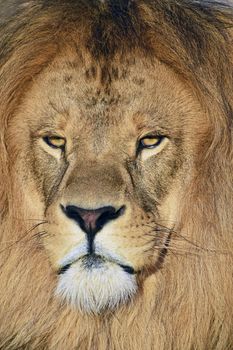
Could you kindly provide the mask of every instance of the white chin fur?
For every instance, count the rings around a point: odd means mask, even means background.
[[[78,261],[69,268],[70,269],[60,276],[56,291],[56,295],[60,296],[65,301],[77,308],[82,312],[98,314],[107,309],[111,310],[117,307],[121,304],[124,303],[136,293],[137,289],[137,285],[135,276],[127,273],[118,265],[110,262],[106,262],[100,266],[90,269],[83,266],[82,262]]]

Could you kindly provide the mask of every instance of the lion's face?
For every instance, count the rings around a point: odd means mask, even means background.
[[[99,312],[107,308],[111,309],[126,301],[136,293],[146,271],[158,267],[170,239],[170,231],[177,225],[183,197],[195,168],[195,155],[204,135],[205,128],[200,106],[185,84],[168,68],[156,62],[151,63],[139,58],[99,65],[86,59],[66,54],[59,57],[41,73],[32,85],[14,118],[10,131],[9,139],[20,155],[16,161],[17,176],[24,184],[25,197],[37,217],[42,217],[47,221],[41,239],[52,266],[58,277],[56,294],[85,312]]]

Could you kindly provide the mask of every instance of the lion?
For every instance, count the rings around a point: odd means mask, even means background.
[[[34,349],[79,350],[141,350],[233,350],[233,256],[233,89],[232,40],[233,6],[222,1],[168,0],[1,0],[0,57],[0,143],[1,258],[0,269],[0,348],[4,350]]]

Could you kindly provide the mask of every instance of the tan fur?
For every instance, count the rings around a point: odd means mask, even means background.
[[[202,7],[191,1],[141,1],[92,2],[79,0],[75,5],[70,1],[46,3],[44,7],[39,3],[28,1],[22,6],[17,6],[19,14],[6,3],[1,29],[0,82],[0,127],[1,133],[0,178],[1,223],[0,300],[0,348],[5,350],[28,349],[86,349],[205,350],[231,350],[233,346],[233,284],[232,280],[233,216],[232,85],[232,39],[227,28],[232,24],[233,12],[231,6],[204,1]],[[54,295],[57,284],[59,261],[84,239],[80,230],[59,211],[61,201],[93,208],[109,203],[117,206],[126,204],[126,214],[96,235],[96,240],[132,264],[137,272],[138,292],[126,303],[112,310],[105,310],[98,315],[82,313]],[[163,125],[171,140],[159,154],[138,162],[135,157],[135,139]],[[67,137],[69,167],[63,178],[56,178],[61,171],[62,160],[40,140],[46,123],[52,121],[54,127]],[[122,22],[116,15],[117,11],[121,14]]]

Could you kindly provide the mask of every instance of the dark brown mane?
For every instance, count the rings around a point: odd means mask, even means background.
[[[82,39],[82,43],[91,53],[97,59],[101,57],[108,59],[117,52],[124,53],[125,49],[132,50],[136,47],[145,50],[146,56],[150,53],[175,67],[177,63],[179,67],[182,61],[184,71],[191,71],[196,76],[200,68],[212,67],[213,71],[218,64],[222,69],[228,62],[229,36],[227,30],[232,26],[233,8],[226,3],[217,1],[193,1],[189,0],[163,1],[145,0],[129,1],[125,0],[105,1],[98,0],[60,1],[37,1],[30,2],[16,1],[11,5],[6,3],[2,5],[1,31],[1,65],[23,44],[25,52],[33,43],[33,48],[43,49],[43,45],[50,39],[53,44],[59,44],[62,32],[66,41],[71,32],[75,32],[76,40],[80,43],[79,35]]]
[[[23,84],[45,66],[62,44],[67,41],[89,50],[94,59],[109,59],[117,53],[123,54],[127,51],[138,49],[142,50],[146,56],[156,57],[167,64],[180,73],[188,80],[197,83],[205,92],[212,93],[209,84],[221,95],[225,95],[223,83],[231,86],[232,81],[231,58],[231,38],[229,33],[233,20],[233,8],[226,3],[217,1],[196,1],[186,0],[167,1],[141,0],[133,1],[121,0],[107,1],[93,0],[65,1],[37,1],[2,1],[0,35],[1,33],[0,52],[1,77],[4,81],[6,76],[15,72],[18,77],[18,84]],[[224,99],[225,107],[230,114],[231,110],[228,96],[220,96]],[[16,91],[7,91],[11,96],[11,100],[15,97]],[[23,56],[23,64],[19,61]]]

